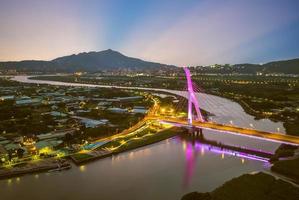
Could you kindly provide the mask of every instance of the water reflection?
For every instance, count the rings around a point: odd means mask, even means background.
[[[21,182],[20,181],[20,178],[18,176],[16,179],[17,183]]]
[[[185,169],[183,181],[183,187],[186,188],[188,187],[192,180],[192,178],[196,172],[197,159],[199,155],[201,156],[205,156],[205,152],[208,152],[214,154],[219,155],[220,160],[224,160],[230,157],[240,158],[241,165],[242,164],[246,164],[245,161],[248,160],[252,160],[264,163],[264,166],[267,166],[269,160],[268,158],[264,158],[259,156],[227,149],[220,147],[202,143],[202,142],[195,138],[191,137],[178,137],[174,139],[178,142],[176,143],[181,143],[181,145],[185,155]]]
[[[79,168],[80,171],[83,172],[87,169],[86,168],[84,165],[81,165]]]
[[[145,149],[134,149],[129,152],[122,154],[112,155],[111,160],[111,164],[113,165],[120,162],[125,160],[129,160],[131,161],[141,156],[144,157],[150,156],[151,154],[151,149],[147,148]]]
[[[186,162],[185,167],[185,173],[183,186],[186,188],[189,184],[192,177],[193,177],[193,173],[195,168],[197,155],[197,151],[194,151],[193,145],[189,142],[186,146],[188,147],[186,148],[185,149]],[[183,144],[185,144],[187,143],[183,142]]]
[[[79,200],[101,195],[101,199],[140,199],[149,200],[180,199],[184,194],[194,191],[206,192],[214,189],[225,182],[244,173],[250,173],[263,169],[263,162],[257,161],[248,161],[245,157],[243,165],[241,159],[235,156],[231,156],[224,153],[218,154],[209,150],[208,145],[202,145],[201,143],[186,136],[186,139],[178,137],[136,149],[133,154],[129,151],[114,156],[110,158],[109,157],[78,167],[74,165],[72,169],[63,171],[56,173],[40,174],[38,179],[35,178],[35,174],[29,174],[21,177],[19,184],[16,178],[0,181],[0,189],[1,199],[6,199],[15,200],[20,199],[20,193],[23,200],[39,199],[43,195],[43,200],[66,199]],[[119,191],[131,191],[129,192],[117,192]],[[131,160],[128,158],[132,156]]]

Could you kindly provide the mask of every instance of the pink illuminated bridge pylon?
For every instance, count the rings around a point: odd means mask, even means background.
[[[193,89],[192,81],[190,72],[188,68],[184,66],[183,69],[184,69],[187,81],[188,91],[188,121],[189,125],[192,125],[193,115],[192,109],[194,105],[195,111],[195,115],[196,113],[194,120],[204,122],[204,120],[200,111],[199,104],[196,97],[195,93]]]

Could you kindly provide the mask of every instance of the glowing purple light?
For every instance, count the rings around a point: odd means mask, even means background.
[[[191,76],[189,69],[187,67],[183,67],[186,76],[188,88],[188,120],[189,124],[192,124],[192,104],[194,105],[196,113],[196,120],[198,120],[202,122],[204,122],[204,120],[200,111],[199,105],[196,97],[194,92],[192,83]]]
[[[186,155],[186,168],[184,180],[184,187],[187,187],[193,175],[195,167],[196,161],[197,156],[195,154],[194,156],[194,151],[192,145],[189,143],[187,143],[187,147],[185,151]]]
[[[194,145],[196,150],[201,150],[203,148],[214,153],[219,154],[223,154],[227,155],[234,156],[251,160],[254,160],[263,162],[267,162],[270,160],[267,158],[265,158],[258,156],[242,153],[234,151],[231,151],[219,148],[214,146],[210,146],[205,144],[199,143],[195,143],[195,145]]]

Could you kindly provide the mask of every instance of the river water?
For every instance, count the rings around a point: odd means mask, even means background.
[[[28,200],[36,199],[51,200],[56,199],[69,200],[93,199],[98,200],[102,199],[155,200],[173,200],[180,199],[184,194],[194,191],[208,192],[214,189],[232,178],[245,173],[260,171],[269,167],[267,162],[242,156],[231,155],[231,154],[185,138],[176,137],[164,141],[100,160],[78,167],[74,166],[71,170],[61,172],[33,174],[7,180],[0,180],[0,199],[15,200],[19,199]],[[245,113],[240,105],[228,99],[202,93],[197,95],[200,107],[214,114],[210,120],[222,123],[231,123],[245,127],[253,127],[257,129],[268,131],[278,131],[284,133],[283,123],[276,123],[269,120],[256,120],[251,116]],[[279,144],[220,132],[204,130],[205,137],[236,146],[240,146],[272,152],[277,148]],[[12,79],[22,82],[70,86],[107,87],[112,86],[101,86],[88,84],[68,83],[49,81],[31,80],[26,76],[17,76]],[[186,92],[160,89],[152,89],[156,91],[168,92],[185,96]],[[132,88],[136,89],[146,89],[144,88]]]

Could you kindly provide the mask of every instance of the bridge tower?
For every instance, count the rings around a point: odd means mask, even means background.
[[[199,105],[195,94],[193,88],[191,76],[190,71],[187,67],[183,67],[186,76],[188,89],[188,121],[189,125],[192,125],[193,115],[192,109],[194,105],[195,111],[195,116],[194,120],[197,120],[203,122],[204,120],[200,111]]]

